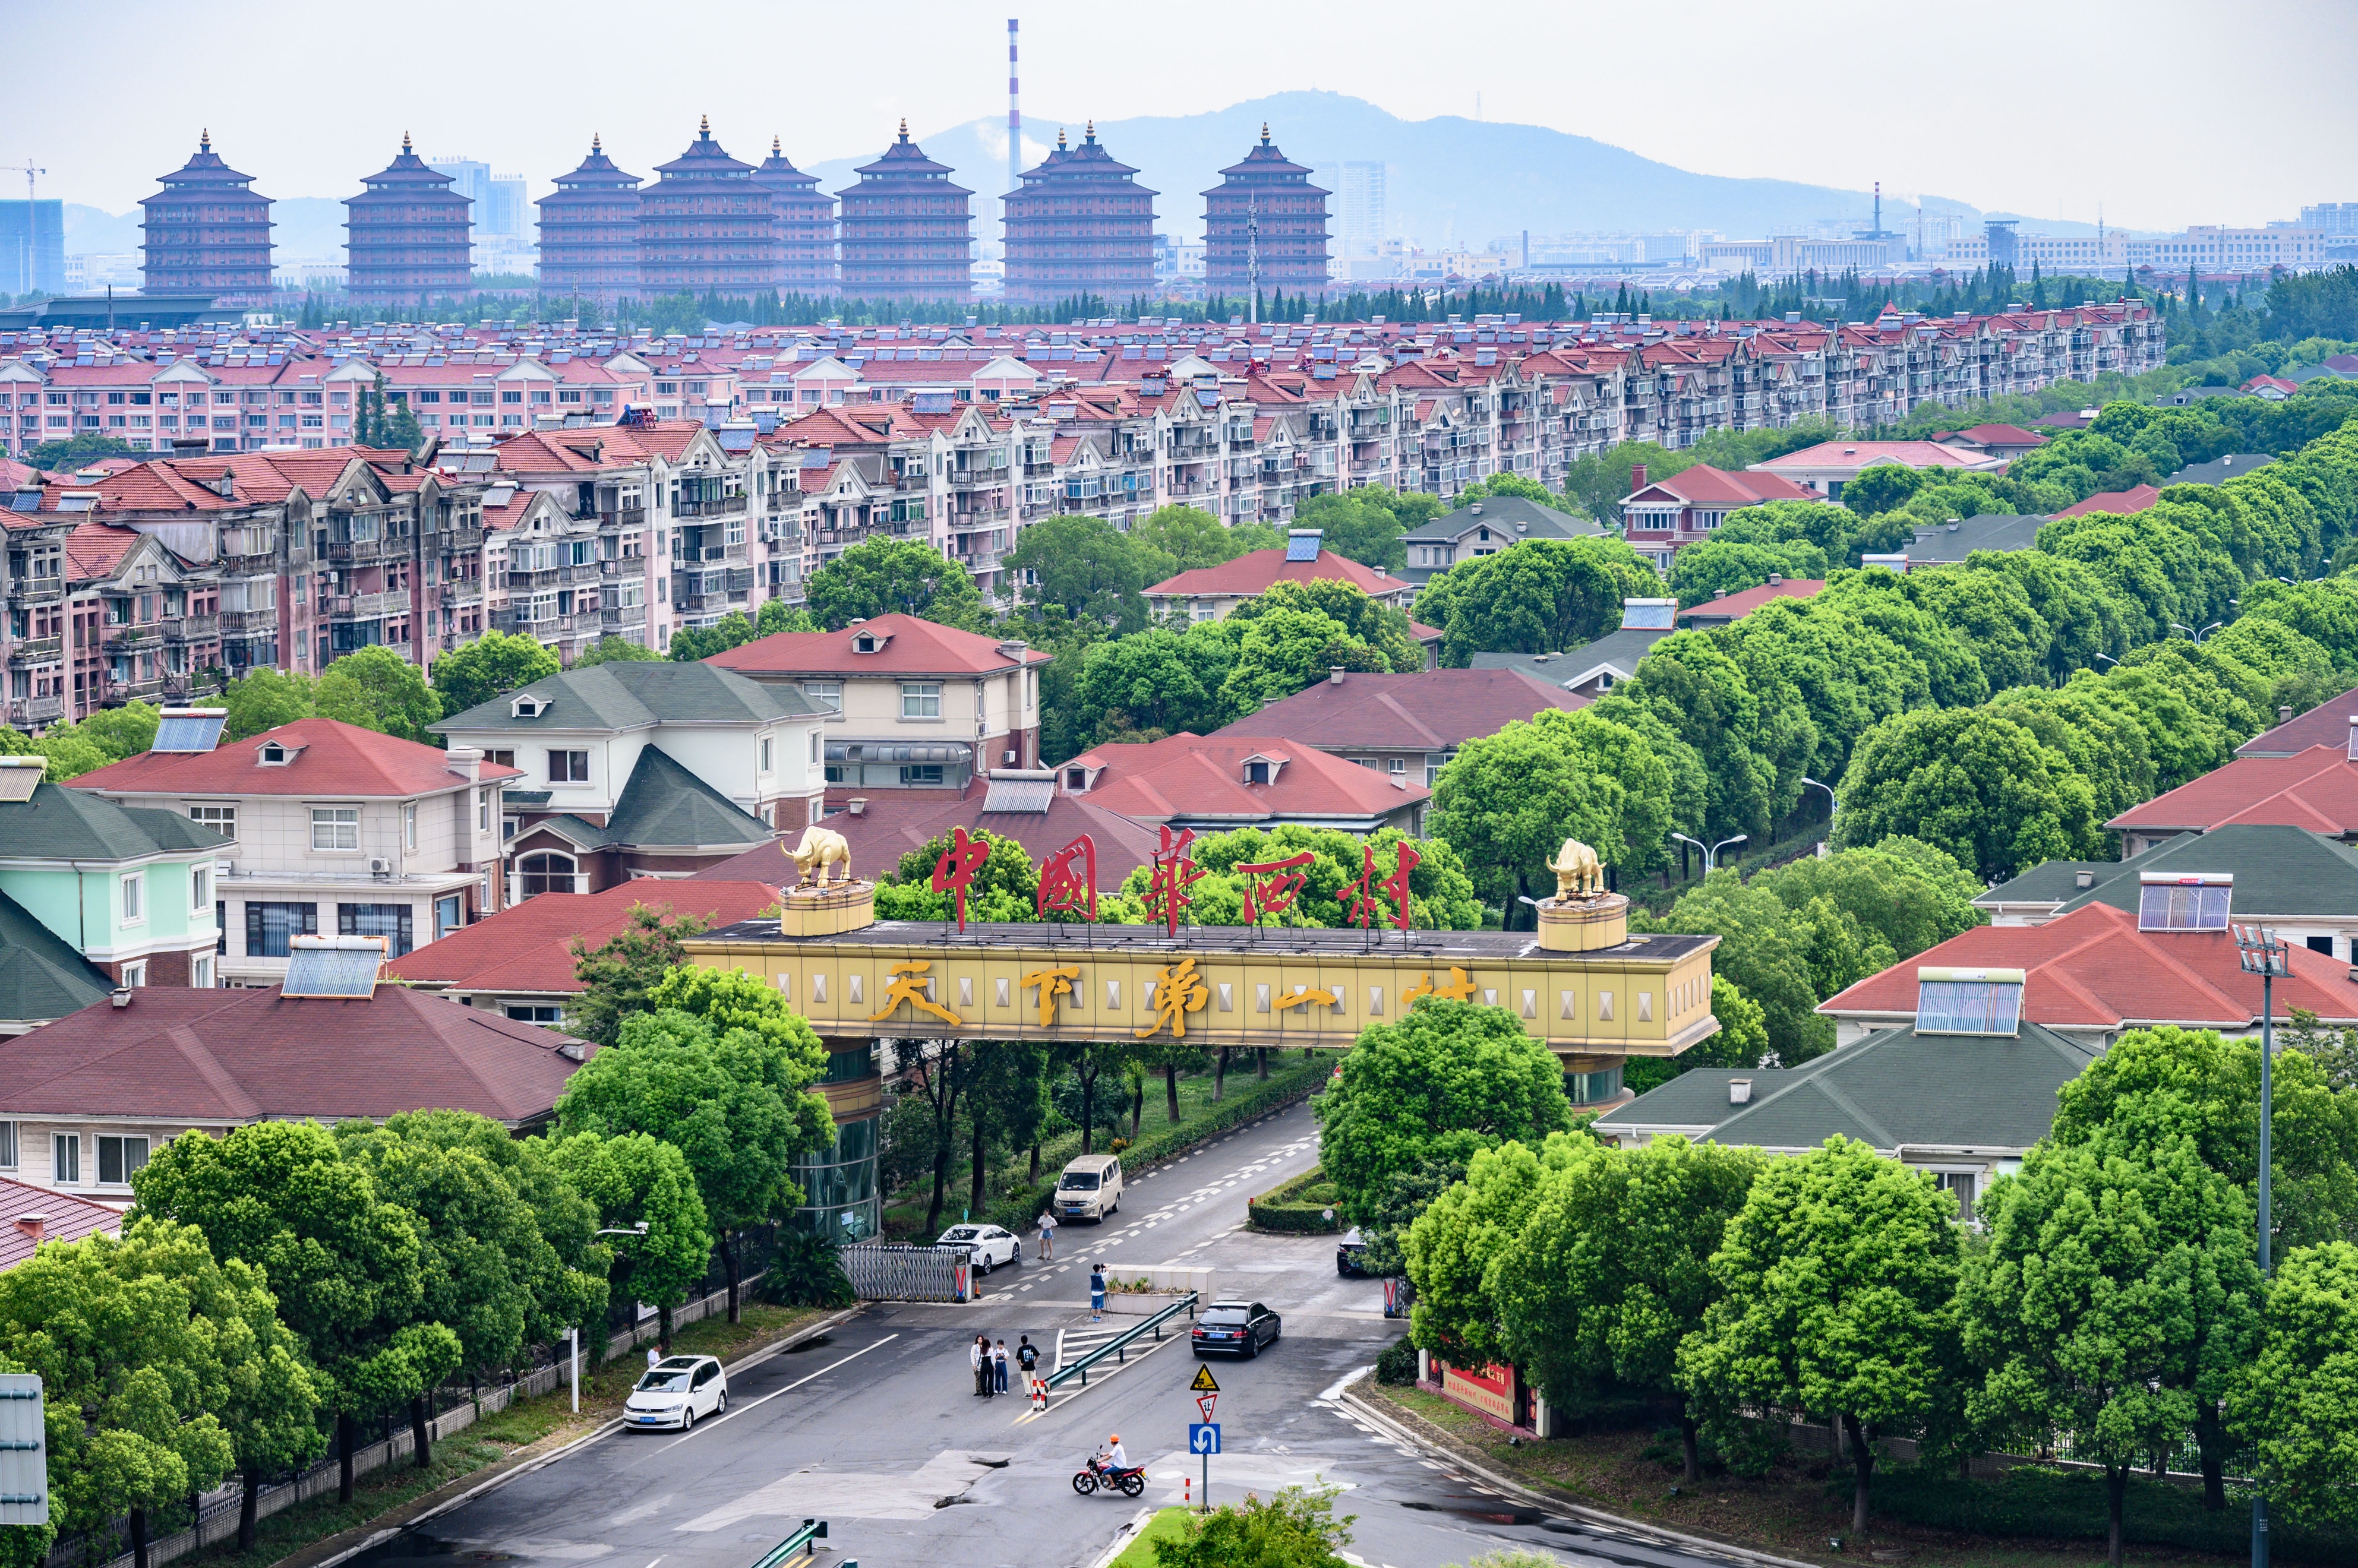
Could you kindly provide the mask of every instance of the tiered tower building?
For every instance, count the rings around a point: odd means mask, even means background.
[[[836,290],[836,200],[817,189],[817,178],[798,169],[783,155],[781,140],[774,137],[771,156],[753,170],[753,181],[770,190],[779,258],[779,286],[787,291],[807,295],[830,294]]]
[[[148,293],[182,290],[208,292],[231,302],[261,302],[272,289],[271,201],[251,189],[252,177],[231,168],[211,148],[209,133],[200,133],[200,148],[181,168],[159,178],[161,191],[143,200],[143,287]]]
[[[841,290],[853,297],[957,301],[971,297],[970,191],[949,181],[951,168],[928,158],[911,140],[903,119],[897,140],[878,161],[860,168],[860,182],[841,191]]]
[[[711,292],[749,297],[773,291],[779,272],[777,232],[770,190],[753,180],[753,166],[730,157],[712,136],[708,118],[701,124],[698,136],[680,157],[658,167],[659,180],[640,193],[638,222],[640,277],[644,295]]]
[[[1095,138],[1092,121],[1080,146],[1068,147],[1061,130],[1056,146],[1041,164],[1022,174],[1021,186],[1005,197],[1006,297],[1011,303],[1048,304],[1083,293],[1097,294],[1117,308],[1152,291],[1153,191],[1136,183],[1137,168],[1117,162]]]
[[[451,189],[452,178],[429,168],[415,153],[406,132],[399,156],[383,170],[365,178],[363,193],[347,200],[348,292],[354,302],[393,307],[421,305],[430,300],[467,295],[472,287],[471,201]]]
[[[1310,184],[1311,169],[1289,160],[1271,143],[1266,123],[1260,141],[1240,162],[1221,170],[1224,183],[1202,193],[1206,200],[1206,289],[1217,294],[1245,294],[1255,289],[1317,293],[1328,287],[1328,191]]]
[[[639,236],[640,178],[618,168],[603,152],[600,139],[594,135],[590,152],[575,170],[556,178],[556,192],[539,200],[540,291],[552,298],[584,298],[606,305],[640,295]]]

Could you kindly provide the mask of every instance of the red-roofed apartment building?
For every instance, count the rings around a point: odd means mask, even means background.
[[[1995,980],[2010,971],[2023,977],[2020,1018],[2103,1048],[2129,1029],[2169,1025],[2243,1036],[2259,1030],[2262,1003],[2260,976],[2243,973],[2223,903],[2216,924],[2204,928],[2141,929],[2139,914],[2096,902],[2039,926],[1993,925],[1974,928],[1838,993],[1815,1010],[1836,1020],[1838,1044],[1850,1044],[1879,1030],[1917,1018],[1920,978]],[[2296,945],[2288,951],[2289,975],[2274,982],[2274,1005],[2280,1018],[2304,1008],[2335,1029],[2358,1024],[2358,986],[2349,964]]]
[[[1773,501],[1824,502],[1827,496],[1776,474],[1752,470],[1735,474],[1701,463],[1664,479],[1650,481],[1645,463],[1633,464],[1630,493],[1619,502],[1627,541],[1660,569],[1668,569],[1679,549],[1704,540],[1735,511]]]
[[[309,718],[201,752],[146,752],[82,774],[70,784],[128,806],[169,809],[235,841],[221,854],[213,889],[221,931],[221,984],[266,986],[285,977],[292,937],[308,935],[383,935],[395,957],[496,910],[501,905],[501,782],[521,776],[465,746],[444,751],[329,719]]]
[[[2096,493],[2054,514],[2058,519],[2099,514],[2129,515],[2147,510],[2158,502],[2159,491],[2153,485],[2140,484],[2123,492]]]
[[[2350,738],[2344,746],[2313,745],[2291,756],[2246,755],[2124,812],[2104,826],[2122,834],[2125,858],[2170,838],[2232,824],[2290,826],[2358,843],[2358,717],[2346,721]]]
[[[856,794],[914,789],[942,791],[944,803],[994,769],[1036,767],[1039,741],[1039,669],[1051,656],[1017,641],[999,641],[896,611],[828,633],[773,634],[715,655],[707,662],[766,686],[793,686],[827,715],[823,727],[827,810],[835,810]]]
[[[1102,744],[1076,756],[1056,769],[1057,789],[1136,822],[1207,832],[1294,823],[1368,834],[1388,826],[1419,837],[1430,790],[1404,775],[1358,766],[1309,744],[1282,739],[1182,732],[1154,742]]]
[[[1320,530],[1291,530],[1289,546],[1247,553],[1221,565],[1184,571],[1144,589],[1150,607],[1159,616],[1181,610],[1190,621],[1222,620],[1245,600],[1257,597],[1279,581],[1346,581],[1388,607],[1405,610],[1416,590],[1413,583],[1319,547]]]

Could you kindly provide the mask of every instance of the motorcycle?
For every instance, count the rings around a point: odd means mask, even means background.
[[[1082,1469],[1074,1474],[1071,1484],[1077,1496],[1087,1497],[1102,1488],[1133,1498],[1141,1495],[1145,1487],[1143,1466],[1112,1467],[1107,1463],[1108,1455],[1100,1452],[1089,1459]]]

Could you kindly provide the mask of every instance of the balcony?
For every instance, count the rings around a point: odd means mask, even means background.
[[[183,616],[164,624],[164,635],[167,642],[176,643],[208,641],[219,636],[220,622],[218,615],[200,614]]]
[[[411,600],[406,589],[373,593],[339,596],[327,600],[325,604],[330,618],[375,619],[407,609]]]
[[[168,673],[163,678],[163,695],[168,698],[183,701],[199,700],[219,695],[223,688],[222,680],[213,672],[200,671]]]
[[[449,607],[478,603],[482,600],[484,589],[481,580],[471,579],[446,582],[440,586],[439,600],[443,606]]]
[[[636,504],[599,511],[597,515],[601,527],[636,527],[644,525],[646,514],[644,504]]]
[[[104,646],[111,651],[125,652],[158,646],[164,638],[160,623],[108,625],[105,630]]]
[[[44,601],[62,599],[64,591],[64,579],[60,574],[43,577],[29,577],[17,579],[15,585],[16,597],[23,601]]]
[[[119,679],[110,674],[104,680],[105,697],[110,701],[147,700],[166,695],[167,677],[161,675],[146,678]]]
[[[63,699],[61,696],[51,696],[14,697],[7,700],[5,706],[6,718],[11,726],[22,729],[61,719],[63,712]]]
[[[331,539],[327,545],[322,558],[330,562],[343,564],[358,564],[377,561],[390,554],[398,555],[406,554],[382,539],[340,541]]]
[[[730,561],[741,561],[747,558],[747,546],[741,544],[715,546],[701,546],[685,553],[685,558],[700,564]]]
[[[716,516],[744,513],[747,500],[742,494],[696,501],[681,501],[674,509],[676,518]]]
[[[44,637],[21,639],[13,643],[8,652],[8,663],[14,665],[27,665],[60,661],[62,657],[62,638],[61,634]]]
[[[253,635],[275,633],[277,627],[277,613],[275,608],[243,611],[223,611],[219,617],[220,630],[223,635]]]
[[[646,608],[643,605],[638,606],[603,608],[598,612],[601,631],[612,633],[642,628],[646,624]]]

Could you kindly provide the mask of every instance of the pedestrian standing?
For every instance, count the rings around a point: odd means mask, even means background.
[[[1053,1247],[1055,1221],[1053,1211],[1044,1211],[1039,1217],[1040,1245],[1039,1258],[1043,1260],[1053,1260]]]
[[[979,1336],[969,1347],[970,1364],[975,1385],[974,1391],[977,1396],[989,1395],[988,1376],[989,1359],[986,1353],[987,1336]]]
[[[651,1345],[647,1352],[647,1367],[652,1371],[658,1364],[661,1357],[659,1347]]]
[[[1104,1266],[1101,1262],[1093,1264],[1089,1280],[1092,1322],[1101,1322],[1107,1298],[1107,1281],[1104,1272]]]
[[[1002,1338],[996,1341],[993,1356],[995,1392],[1002,1393],[1009,1390],[1009,1353]]]
[[[1022,1379],[1026,1386],[1032,1408],[1035,1411],[1044,1410],[1046,1404],[1044,1381],[1038,1371],[1039,1349],[1030,1342],[1027,1336],[1022,1336],[1015,1355]]]

